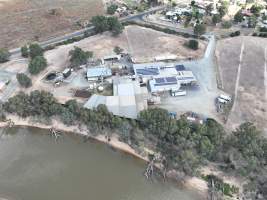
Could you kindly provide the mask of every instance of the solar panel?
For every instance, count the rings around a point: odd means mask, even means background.
[[[185,70],[185,66],[183,65],[176,65],[175,67],[177,71],[184,71]]]
[[[164,83],[165,81],[165,79],[163,78],[155,78],[155,82],[158,83]]]
[[[165,77],[163,78],[155,78],[155,86],[172,85],[178,84],[177,83],[177,81],[176,77]]]
[[[177,80],[176,77],[166,77],[166,82],[175,82],[176,84]]]
[[[159,70],[156,68],[149,68],[145,69],[136,69],[136,73],[140,75],[158,75],[159,74]]]

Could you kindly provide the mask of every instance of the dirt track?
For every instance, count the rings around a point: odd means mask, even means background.
[[[249,121],[254,123],[267,132],[267,106],[266,91],[267,87],[266,83],[267,79],[266,72],[266,55],[267,43],[266,39],[253,37],[237,37],[223,40],[218,43],[216,54],[218,61],[222,83],[224,90],[235,97],[235,101],[231,113],[230,113],[227,125],[232,128],[243,122]],[[243,51],[241,50],[243,45]]]
[[[104,13],[102,0],[4,0],[0,0],[0,47],[9,47],[7,48],[17,47],[22,45],[29,41],[44,40],[50,37],[61,35],[70,32],[79,28],[76,24],[79,20],[84,21],[95,15]],[[51,14],[53,9],[55,9],[55,13]]]

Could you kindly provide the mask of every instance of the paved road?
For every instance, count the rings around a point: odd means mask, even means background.
[[[186,33],[190,35],[194,35],[193,31],[188,29],[177,27],[176,27],[172,25],[167,25],[166,23],[162,23],[158,21],[157,22],[149,20],[147,17],[143,16],[143,19],[142,20],[146,23],[157,26],[166,28],[182,33]]]
[[[91,31],[95,28],[92,26],[90,26],[90,27],[79,30],[68,34],[50,39],[39,43],[42,47],[46,47],[50,45],[56,44],[76,37],[83,36],[85,32]],[[166,7],[164,6],[158,6],[160,7],[155,7],[150,9],[150,10],[140,13],[121,18],[119,20],[122,22],[126,22],[128,21],[141,19],[146,15],[150,14],[157,11],[163,10]],[[20,54],[20,48],[14,48],[16,49],[11,49],[10,52],[14,58],[14,56],[19,56]]]

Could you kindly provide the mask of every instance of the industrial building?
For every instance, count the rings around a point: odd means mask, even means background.
[[[183,85],[191,85],[196,83],[197,81],[195,77],[192,72],[185,69],[184,65],[169,65],[162,62],[154,62],[156,63],[135,64],[133,65],[133,69],[136,77],[140,78],[142,82],[147,82],[149,86],[150,91],[153,92],[160,92],[174,90],[179,90],[180,86]]]
[[[84,107],[91,109],[95,109],[98,105],[103,104],[107,106],[107,109],[115,115],[132,119],[136,119],[140,111],[147,109],[147,88],[141,88],[139,83],[128,78],[114,77],[113,82],[113,96],[104,96],[95,94],[85,103]]]
[[[86,76],[88,81],[95,81],[100,80],[104,78],[112,76],[112,72],[110,68],[102,66],[98,67],[88,68],[87,71]]]
[[[173,90],[178,90],[180,89],[180,85],[175,76],[173,77],[168,77],[154,78],[150,80],[149,81],[149,88],[152,93],[157,92],[161,92]]]

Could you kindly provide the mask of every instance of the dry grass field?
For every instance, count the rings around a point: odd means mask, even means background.
[[[51,37],[57,36],[78,29],[76,22],[88,20],[93,16],[104,12],[103,4],[102,0],[0,0],[0,47],[17,47],[29,41],[33,41],[37,40],[41,41]]]
[[[218,42],[216,54],[221,76],[223,88],[224,90],[235,97],[233,107],[228,119],[227,125],[232,128],[245,121],[249,121],[254,123],[267,132],[267,68],[267,40],[262,38],[252,37],[237,37],[222,40]]]

